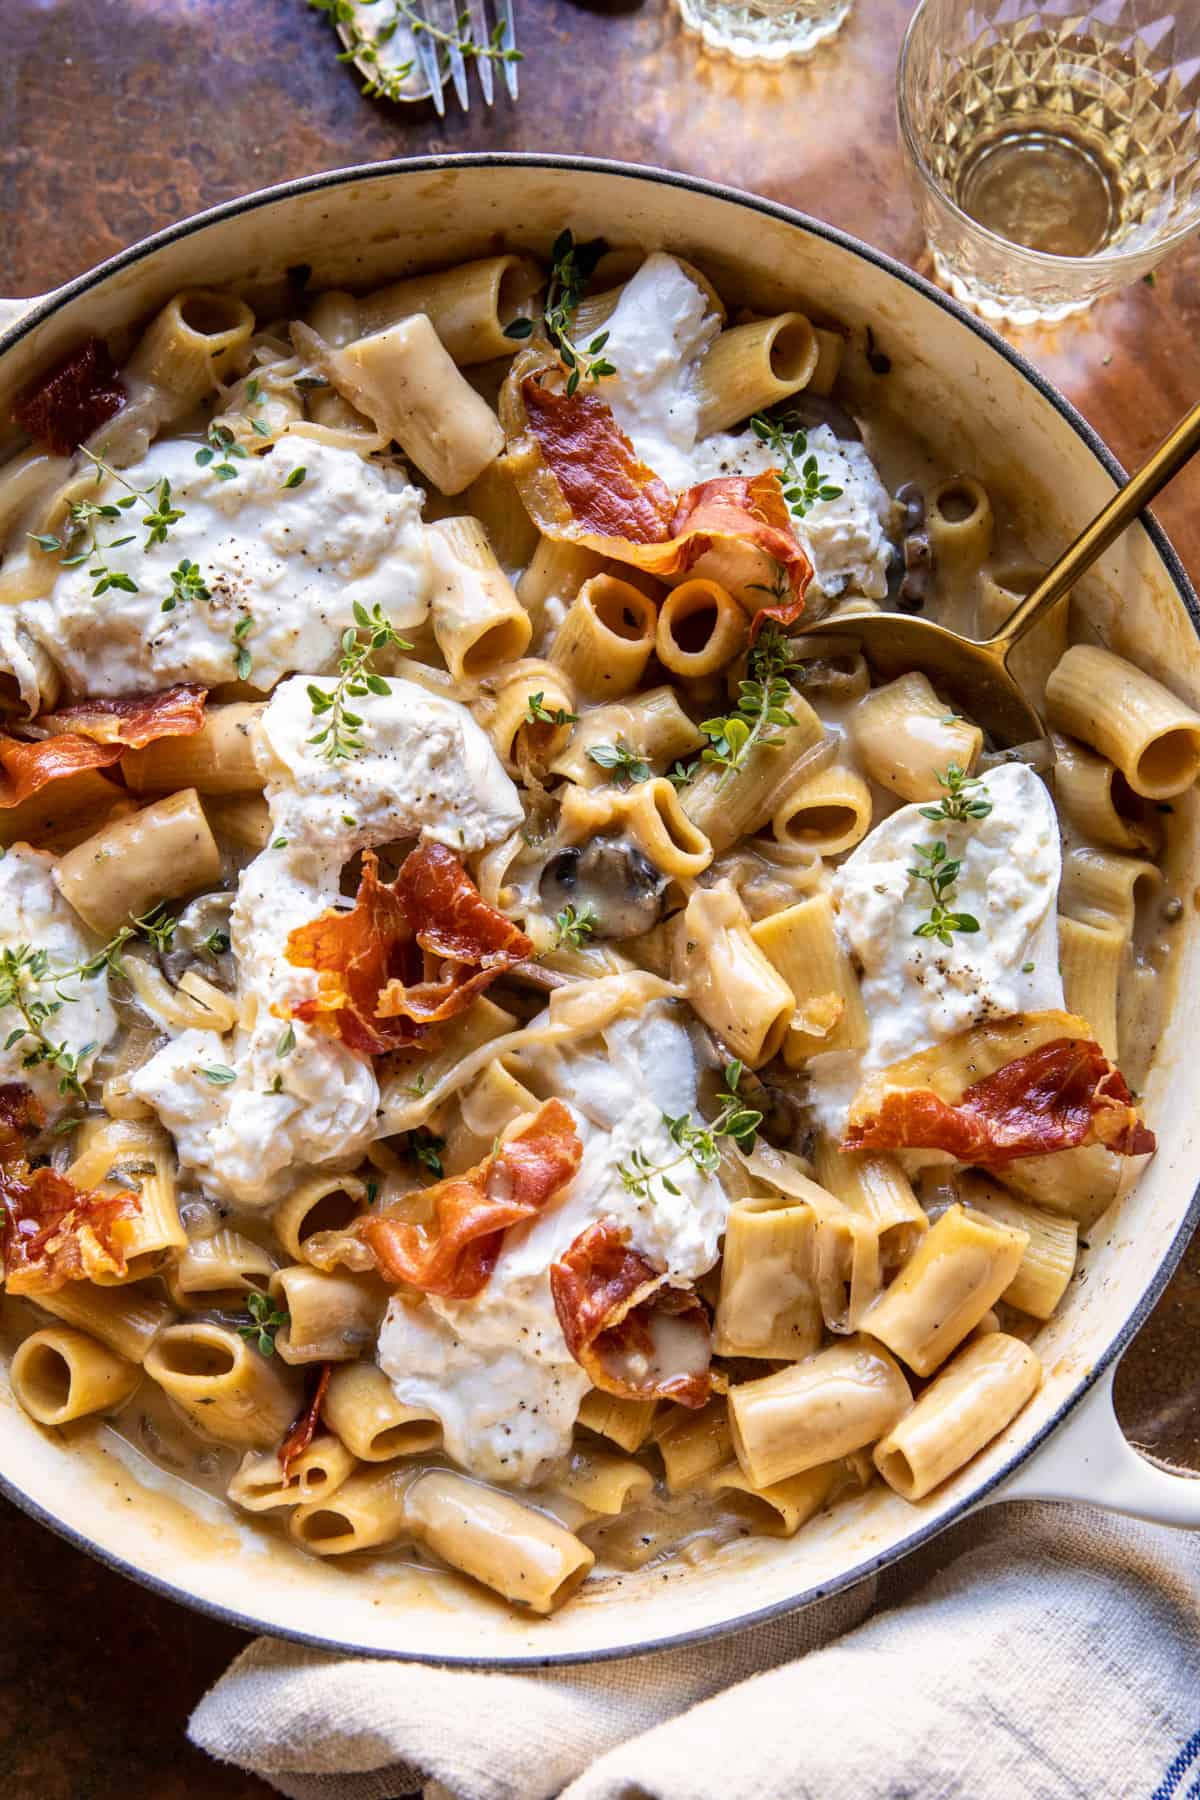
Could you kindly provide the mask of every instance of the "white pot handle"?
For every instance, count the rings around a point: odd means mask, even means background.
[[[40,304],[48,296],[39,295],[21,299],[10,299],[0,298],[0,335],[14,326],[24,314]]]
[[[1114,1412],[1112,1391],[1117,1365],[1115,1361],[1038,1452],[989,1498],[993,1500],[1047,1500],[1093,1504],[1110,1511],[1166,1525],[1200,1530],[1200,1475],[1172,1473],[1143,1457],[1127,1442]]]

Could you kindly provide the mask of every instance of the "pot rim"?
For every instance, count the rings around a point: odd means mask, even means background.
[[[401,1648],[357,1644],[336,1637],[270,1625],[252,1615],[204,1598],[140,1568],[58,1519],[0,1471],[0,1493],[30,1517],[110,1569],[156,1594],[237,1629],[272,1636],[314,1649],[437,1666],[518,1670],[606,1662],[684,1647],[764,1623],[848,1589],[897,1562],[971,1513],[1030,1459],[1118,1359],[1158,1301],[1200,1220],[1200,1188],[1197,1184],[1172,1240],[1129,1316],[1057,1412],[984,1483],[936,1519],[919,1524],[903,1538],[826,1583],[817,1583],[787,1598],[719,1622],[621,1647],[534,1655],[431,1655]],[[845,231],[793,208],[725,184],[662,168],[588,156],[535,152],[462,152],[359,164],[291,180],[226,201],[157,231],[44,296],[0,336],[1,356],[44,320],[121,271],[214,224],[303,194],[411,173],[431,173],[454,168],[527,167],[635,179],[694,192],[754,211],[826,240],[854,254],[936,304],[970,329],[1050,403],[1119,486],[1128,479],[1125,470],[1088,422],[1044,374],[991,327],[922,275]],[[1139,518],[1200,639],[1200,602],[1179,557],[1149,508]]]

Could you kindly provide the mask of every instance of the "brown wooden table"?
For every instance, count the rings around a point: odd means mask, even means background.
[[[490,148],[587,153],[676,168],[760,192],[825,218],[920,267],[924,256],[895,135],[892,71],[911,0],[861,0],[842,37],[807,64],[773,75],[703,58],[662,0],[517,0],[523,100],[438,121],[429,105],[401,109],[363,100],[325,22],[297,0],[98,0],[49,8],[42,0],[5,0],[7,51],[0,65],[0,245],[0,293],[42,292],[151,230],[247,190],[318,170],[418,153]],[[246,1799],[272,1791],[189,1751],[181,1733],[190,1705],[243,1641],[240,1634],[177,1609],[116,1578],[5,1507],[3,1519],[6,1628],[0,1653],[0,1785],[13,1800]],[[1069,395],[1127,466],[1142,458],[1200,390],[1200,249],[1187,247],[1158,276],[1055,331],[1016,334],[1023,347]],[[1192,1376],[1200,1317],[1200,1257],[1196,1245],[1122,1369],[1119,1400],[1130,1436],[1166,1457],[1200,1469],[1200,1405]],[[1178,477],[1158,511],[1194,577],[1200,577],[1200,468]]]

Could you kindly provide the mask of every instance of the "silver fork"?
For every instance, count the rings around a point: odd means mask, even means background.
[[[452,86],[464,111],[469,111],[470,99],[466,62],[460,42],[464,37],[485,52],[494,45],[501,50],[516,49],[513,0],[490,0],[496,17],[489,25],[486,8],[488,0],[465,0],[461,14],[455,0],[413,0],[413,9],[430,30],[413,32],[417,54],[429,87],[429,94],[440,117],[445,115],[444,73],[439,50],[444,49]],[[470,58],[476,65],[484,104],[491,106],[494,100],[494,57],[481,53]],[[500,62],[509,96],[516,101],[519,89],[516,61],[506,58]]]

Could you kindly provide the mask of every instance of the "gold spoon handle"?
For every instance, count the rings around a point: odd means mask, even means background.
[[[1138,515],[1200,447],[1200,402],[1195,404],[1137,472],[1090,523],[1010,615],[998,631],[984,642],[1002,662],[1015,644],[1020,641]]]

